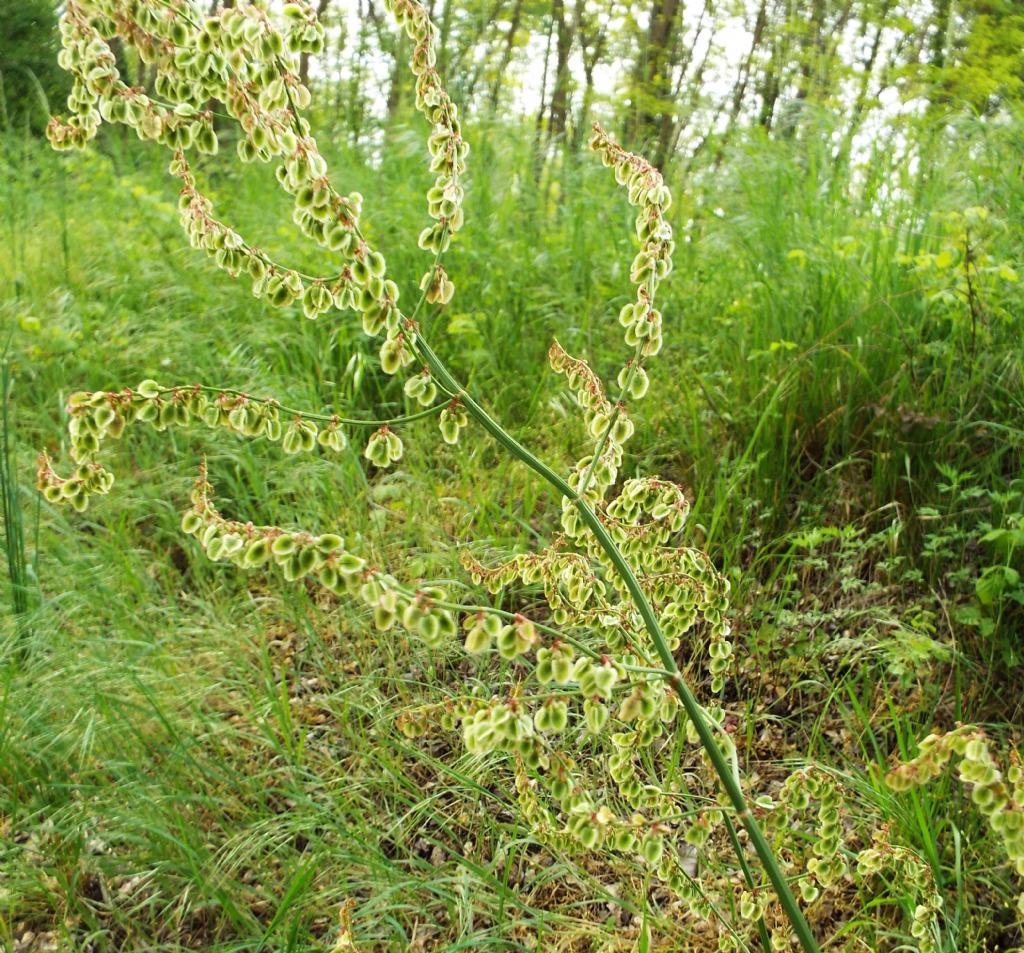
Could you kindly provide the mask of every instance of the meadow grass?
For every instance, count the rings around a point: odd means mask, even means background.
[[[42,505],[38,539],[5,521],[5,538],[39,574],[28,605],[5,618],[0,676],[0,943],[13,949],[294,950],[330,949],[338,908],[352,900],[356,934],[368,949],[701,950],[702,939],[636,867],[538,846],[516,816],[510,775],[440,736],[409,742],[393,726],[396,713],[489,678],[488,667],[453,652],[428,652],[402,635],[376,635],[352,605],[207,562],[177,526],[201,454],[234,517],[358,534],[381,566],[403,551],[411,577],[461,581],[456,551],[470,538],[502,551],[550,538],[559,512],[553,494],[483,441],[427,453],[414,440],[396,472],[368,477],[359,456],[285,458],[276,449],[208,439],[203,433],[137,433],[123,441],[114,491],[81,516]],[[930,862],[947,899],[947,950],[1005,949],[1021,941],[999,852],[954,783],[896,796],[883,786],[879,767],[937,724],[979,720],[1009,738],[1021,725],[1020,601],[1009,589],[985,604],[974,587],[986,567],[1019,559],[981,542],[985,532],[1022,514],[1021,284],[994,275],[973,303],[947,294],[955,272],[913,260],[954,243],[948,213],[987,207],[976,241],[1008,268],[1022,262],[1020,125],[963,124],[947,151],[937,143],[927,175],[897,182],[885,158],[857,175],[889,186],[856,188],[816,142],[740,142],[722,165],[678,189],[676,271],[665,287],[666,347],[627,467],[678,479],[693,500],[692,535],[733,577],[739,665],[730,697],[743,725],[739,751],[748,772],[767,779],[805,758],[831,767],[862,794],[863,807]],[[4,242],[0,255],[4,340],[10,335],[12,468],[21,478],[22,524],[31,527],[36,499],[26,488],[36,451],[63,448],[63,401],[72,390],[122,387],[147,377],[251,389],[312,410],[351,405],[393,411],[405,398],[374,366],[358,328],[266,307],[185,246],[174,216],[175,188],[158,158],[114,134],[88,153],[60,157],[15,136],[3,139]],[[569,159],[552,161],[535,183],[529,130],[479,128],[467,184],[466,226],[447,262],[460,293],[440,319],[453,337],[452,363],[509,427],[567,470],[576,449],[548,435],[575,413],[545,365],[553,335],[570,351],[601,354],[628,290],[630,216],[599,167]],[[336,149],[346,185],[368,196],[368,230],[405,288],[424,267],[415,245],[424,183],[420,129],[394,126],[374,150]],[[210,178],[228,220],[299,262],[305,242],[282,222],[270,177],[256,170]],[[900,942],[900,917],[851,885],[843,901],[872,949]]]

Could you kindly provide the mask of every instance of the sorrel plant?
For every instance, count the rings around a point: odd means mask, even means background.
[[[355,310],[367,335],[379,339],[382,372],[405,377],[404,393],[420,410],[375,421],[355,413],[314,414],[230,388],[145,381],[131,389],[73,394],[68,403],[73,472],[61,477],[44,454],[38,482],[47,500],[84,510],[91,496],[109,493],[114,477],[99,460],[105,443],[136,423],[162,430],[197,425],[238,437],[278,442],[286,454],[345,451],[352,434],[369,432],[362,453],[373,468],[392,467],[403,458],[402,425],[435,415],[444,444],[454,444],[472,422],[561,494],[561,531],[552,545],[489,567],[469,556],[463,562],[474,583],[494,593],[518,583],[542,588],[548,610],[538,618],[456,600],[443,586],[407,581],[368,562],[355,542],[330,532],[316,533],[231,520],[218,511],[204,463],[181,525],[213,559],[253,570],[277,565],[289,581],[309,578],[366,606],[378,631],[402,626],[436,649],[460,635],[471,655],[498,651],[512,675],[486,699],[475,694],[400,714],[399,727],[408,734],[460,727],[469,753],[505,752],[512,759],[520,811],[540,839],[635,857],[696,914],[717,926],[720,949],[819,947],[805,912],[856,868],[863,879],[883,871],[911,901],[912,931],[924,951],[938,948],[941,902],[930,868],[881,829],[857,852],[850,850],[844,787],[830,772],[808,767],[791,773],[772,798],[747,794],[721,699],[732,663],[726,581],[703,552],[678,544],[689,506],[678,486],[657,478],[621,478],[623,449],[635,430],[630,414],[649,389],[648,366],[661,350],[663,325],[655,294],[672,269],[673,239],[666,215],[672,199],[660,173],[643,158],[627,152],[597,125],[590,143],[635,206],[638,250],[629,273],[635,294],[619,314],[628,355],[610,390],[587,362],[551,344],[550,366],[565,378],[586,429],[587,447],[569,474],[563,476],[515,439],[455,376],[424,334],[421,316],[450,303],[455,289],[442,260],[463,223],[462,184],[468,150],[456,108],[435,69],[435,29],[420,0],[386,0],[389,11],[411,40],[417,107],[430,125],[429,223],[418,242],[431,256],[412,308],[400,306],[400,290],[361,227],[363,196],[337,190],[304,113],[312,96],[299,77],[297,57],[322,50],[324,31],[308,3],[241,2],[208,14],[189,0],[68,0],[61,17],[62,66],[74,76],[68,120],[52,119],[47,133],[56,149],[83,148],[105,122],[123,124],[171,151],[170,173],[180,181],[179,213],[189,240],[232,276],[247,276],[254,296],[278,308],[299,304],[308,319]],[[276,162],[277,181],[294,200],[293,222],[336,263],[328,274],[310,275],[278,262],[218,217],[193,164],[194,155],[216,155],[223,133],[214,122],[220,108],[242,129],[236,149],[241,162]],[[922,756],[892,774],[894,788],[929,780],[954,753],[962,757],[961,774],[1024,875],[1024,776],[1014,759],[1005,780],[979,730],[960,728],[922,743]],[[659,772],[658,749],[676,736],[699,746],[705,771],[690,790]],[[681,672],[675,654],[684,641],[703,643],[710,701],[702,703]],[[125,84],[110,45],[115,38],[155,73],[152,91]],[[582,743],[589,756],[582,763],[568,752]]]

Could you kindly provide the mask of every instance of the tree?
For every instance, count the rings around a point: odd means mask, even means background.
[[[671,114],[672,102],[672,56],[680,23],[682,6],[680,0],[653,0],[649,11],[646,40],[639,44],[639,52],[634,68],[633,84],[630,92],[631,110],[626,129],[628,138],[633,142],[640,144],[659,139],[663,118]]]
[[[564,137],[567,127],[568,105],[570,81],[569,60],[574,34],[572,22],[567,15],[564,0],[552,0],[552,21],[555,32],[555,62],[554,79],[549,110],[548,138]]]
[[[1024,92],[1024,7],[1016,0],[964,0],[955,19],[945,6],[940,8],[940,16],[946,16],[937,25],[926,75],[931,84],[929,97],[933,107],[945,104],[966,104],[977,113],[992,113],[1005,103],[1019,100]],[[943,24],[951,20],[943,31]]]
[[[489,97],[490,107],[493,112],[497,110],[502,84],[512,60],[512,56],[519,30],[523,6],[523,0],[515,0],[507,29],[504,34],[501,57],[491,85]]]

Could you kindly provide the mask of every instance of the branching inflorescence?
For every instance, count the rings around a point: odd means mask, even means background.
[[[747,800],[721,698],[734,655],[727,615],[729,586],[704,553],[679,544],[689,505],[678,486],[656,478],[621,478],[624,448],[635,430],[630,407],[649,391],[648,363],[662,348],[663,321],[655,302],[658,285],[672,270],[673,239],[666,215],[671,197],[657,169],[621,147],[597,125],[591,143],[635,206],[638,250],[629,273],[636,293],[618,314],[630,356],[615,377],[615,397],[588,363],[552,343],[549,364],[564,377],[581,411],[589,448],[564,479],[509,435],[460,384],[425,339],[417,320],[423,305],[444,307],[456,290],[440,259],[463,222],[461,178],[468,150],[455,109],[434,67],[435,28],[420,0],[386,0],[386,7],[411,39],[417,106],[432,126],[428,144],[434,183],[427,194],[430,219],[418,242],[433,257],[420,282],[417,303],[406,314],[383,256],[361,232],[362,195],[337,190],[303,112],[312,97],[299,78],[295,56],[321,50],[324,33],[309,3],[244,2],[206,13],[190,0],[68,0],[61,17],[62,65],[73,75],[69,120],[52,119],[47,134],[56,148],[83,147],[105,122],[124,124],[173,152],[169,170],[180,182],[179,213],[188,240],[232,276],[247,275],[254,295],[279,308],[299,304],[307,318],[355,310],[367,335],[383,336],[378,357],[385,374],[405,373],[404,393],[422,409],[389,420],[309,413],[234,390],[189,384],[166,386],[147,379],[132,390],[73,394],[68,405],[73,473],[61,478],[43,455],[38,482],[47,499],[83,510],[91,496],[109,492],[114,477],[98,460],[106,442],[139,422],[161,429],[198,425],[242,437],[279,442],[286,453],[342,452],[361,427],[372,430],[362,453],[376,467],[389,467],[403,457],[397,426],[436,414],[443,442],[453,445],[472,420],[562,494],[561,532],[548,547],[487,564],[468,554],[463,561],[474,583],[494,593],[514,584],[540,587],[547,608],[533,617],[454,600],[446,588],[401,578],[376,567],[337,534],[298,531],[225,519],[215,507],[204,465],[181,523],[211,558],[253,570],[276,565],[288,580],[308,578],[365,606],[379,631],[401,626],[436,648],[459,640],[474,657],[494,652],[510,664],[507,684],[398,714],[399,727],[409,735],[460,728],[469,753],[510,755],[522,814],[541,838],[572,849],[603,848],[637,858],[696,915],[717,923],[722,950],[762,946],[818,948],[803,911],[849,877],[851,857],[865,876],[886,870],[914,889],[913,931],[923,950],[935,949],[941,903],[930,873],[911,850],[892,846],[882,833],[856,854],[839,782],[819,770],[797,770],[770,796]],[[221,104],[241,130],[236,149],[242,162],[276,162],[277,181],[293,201],[292,221],[335,262],[325,275],[309,275],[276,261],[216,216],[188,156],[219,151],[212,103]],[[953,751],[964,758],[961,772],[1021,873],[1021,770],[1015,761],[1005,785],[979,735],[959,730],[922,744],[922,757],[891,775],[894,788],[928,779]],[[712,702],[702,706],[679,671],[675,653],[700,643]],[[154,69],[152,91],[124,83],[110,44],[116,39]],[[700,746],[685,790],[666,768],[676,736]],[[762,866],[755,877],[736,829],[743,830]]]

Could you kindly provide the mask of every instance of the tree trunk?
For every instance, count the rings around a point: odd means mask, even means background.
[[[953,6],[952,0],[936,0],[934,21],[935,31],[928,44],[928,63],[930,70],[929,112],[933,112],[948,101],[948,96],[945,90],[941,75],[946,65],[948,51],[947,47],[949,31],[952,18]]]
[[[391,72],[386,103],[386,111],[388,123],[394,119],[398,112],[403,98],[404,72],[404,51],[407,44],[407,39],[404,33],[400,37],[396,46]]]
[[[594,86],[593,77],[595,62],[584,59],[584,65],[585,85],[578,120],[574,125],[572,140],[571,144],[573,153],[578,152],[581,148],[586,131],[589,125],[589,116],[593,101]]]
[[[547,86],[552,37],[553,33],[554,21],[550,19],[548,25],[542,77],[540,102],[536,118],[534,149],[534,179],[539,182],[543,164],[543,158],[541,144],[545,115],[547,111]]]
[[[713,162],[716,167],[720,164],[724,156],[724,150],[736,126],[753,69],[753,64],[764,38],[768,20],[767,0],[761,0],[751,37],[751,42],[747,55],[739,68],[733,88],[728,119]],[[693,161],[711,140],[721,112],[720,108],[712,121],[706,134],[693,153],[688,168],[692,168]]]
[[[578,39],[585,81],[584,90],[579,113],[573,127],[571,151],[577,154],[590,127],[589,117],[594,98],[594,71],[603,54],[607,39],[605,29],[600,17],[589,18],[585,9],[585,0],[577,0],[575,9],[574,26],[575,35]]]
[[[555,73],[551,99],[549,123],[547,133],[549,138],[565,136],[567,125],[569,82],[569,60],[572,42],[572,30],[565,11],[565,0],[552,0],[552,19],[556,32],[556,56]]]
[[[682,6],[680,0],[654,0],[650,9],[647,38],[634,71],[634,98],[638,101],[634,107],[632,128],[628,130],[628,139],[643,149],[649,141],[662,139],[662,120],[667,113],[671,122],[673,102],[672,93],[672,52],[676,44]]]
[[[808,32],[800,55],[800,78],[795,98],[801,101],[811,98],[811,93],[820,69],[824,42],[823,36],[825,15],[824,0],[813,0]]]
[[[443,76],[447,76],[448,50],[451,32],[451,22],[452,0],[444,0],[444,7],[439,32],[437,51],[437,70]]]
[[[496,0],[487,16],[477,17],[475,27],[464,43],[460,45],[454,56],[446,60],[445,71],[439,70],[448,82],[450,90],[454,84],[466,71],[463,67],[467,57],[471,57],[479,44],[484,40],[488,27],[497,21],[507,0]],[[458,87],[459,99],[468,106],[472,101],[478,84],[486,66],[487,59],[485,55],[473,66],[468,83]]]
[[[660,171],[664,172],[674,150],[679,137],[677,127],[681,126],[681,111],[679,106],[685,81],[689,78],[691,87],[700,88],[700,75],[690,76],[689,72],[695,56],[698,43],[703,33],[705,19],[709,11],[710,0],[706,0],[684,56],[673,68],[677,73],[677,80],[670,92],[667,107],[662,112],[658,126],[657,146],[654,155],[654,164]],[[699,68],[701,75],[707,60],[706,55]],[[667,71],[666,82],[670,79],[670,71]]]
[[[498,70],[490,91],[490,105],[492,113],[497,111],[501,87],[506,72],[511,62],[516,37],[519,27],[523,4],[523,0],[515,0],[510,24],[506,34],[503,51]]]
[[[929,65],[936,69],[941,69],[945,65],[947,53],[947,40],[952,14],[952,0],[937,0],[935,7],[935,16],[934,21],[935,31],[929,43]]]
[[[837,165],[846,165],[853,142],[867,108],[869,88],[881,47],[881,42],[885,26],[885,22],[894,0],[884,0],[878,14],[874,34],[868,55],[862,64],[862,72],[858,86],[857,94],[836,160]]]

